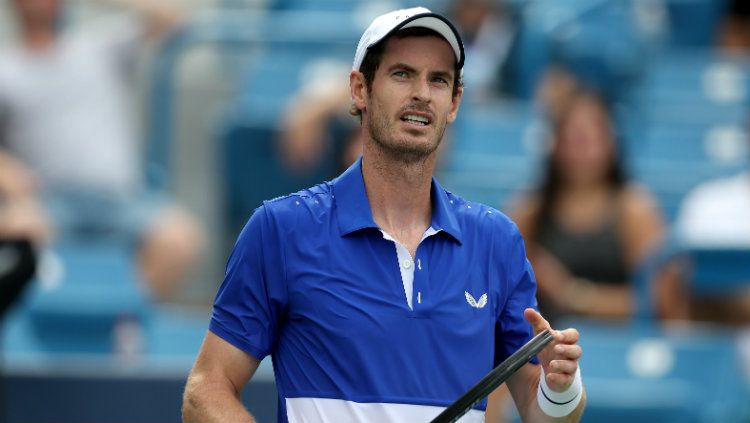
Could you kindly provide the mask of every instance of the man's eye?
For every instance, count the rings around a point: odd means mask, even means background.
[[[435,77],[434,76],[433,81],[440,84],[448,84],[448,80],[442,77]]]
[[[405,71],[397,71],[393,73],[394,76],[401,77],[405,77],[407,76],[407,72]]]

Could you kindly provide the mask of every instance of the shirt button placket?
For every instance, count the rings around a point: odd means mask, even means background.
[[[426,299],[426,279],[427,275],[425,271],[425,264],[421,257],[416,257],[413,263],[414,267],[414,290],[416,299],[415,304],[415,309],[421,309],[425,305]]]

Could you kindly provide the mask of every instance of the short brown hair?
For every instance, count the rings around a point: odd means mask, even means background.
[[[368,94],[372,92],[372,86],[376,72],[380,66],[387,41],[392,37],[401,38],[434,36],[444,38],[437,32],[428,28],[418,27],[411,27],[396,32],[390,35],[368,49],[359,70],[363,73]],[[463,82],[461,76],[461,70],[457,60],[454,63],[454,72],[453,97],[457,96],[459,88],[463,86]],[[362,111],[352,103],[350,110],[350,115],[361,117]]]

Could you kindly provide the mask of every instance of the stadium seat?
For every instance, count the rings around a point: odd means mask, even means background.
[[[700,295],[708,295],[725,292],[732,293],[746,288],[750,283],[750,249],[729,248],[693,249],[687,252],[689,259],[692,264],[690,278],[692,291]]]
[[[733,175],[747,167],[750,162],[750,136],[745,132],[744,125],[701,123],[699,119],[676,122],[643,123],[640,128],[627,130],[628,134],[625,148],[627,169],[629,173],[635,180],[649,188],[656,195],[670,222],[674,218],[684,196],[698,184],[711,179]]]
[[[668,221],[673,222],[684,198],[690,191],[701,183],[714,178],[729,176],[738,172],[744,165],[729,165],[713,164],[708,161],[671,159],[667,157],[662,157],[657,159],[643,158],[632,160],[628,167],[629,173],[634,180],[648,188],[655,196]]]
[[[647,63],[643,58],[646,54],[647,48],[639,34],[628,2],[612,2],[586,11],[574,21],[565,25],[556,38],[555,61],[568,69],[587,85],[595,88],[611,101],[622,99],[628,96],[634,84],[643,72]]]
[[[681,259],[687,265],[686,281],[693,295],[715,295],[720,294],[731,295],[737,291],[747,287],[750,282],[750,248],[730,247],[706,247],[686,245],[678,234],[672,234],[659,251],[655,252],[642,263],[637,272],[635,278],[637,293],[638,316],[639,320],[648,322],[655,317],[651,285],[659,271],[667,264],[677,259]]]
[[[707,109],[711,106],[747,106],[750,83],[750,59],[744,55],[723,55],[707,49],[680,49],[665,52],[653,57],[649,62],[648,70],[640,84],[636,93],[637,105],[658,112],[664,107],[675,107],[680,110],[690,104]]]
[[[546,147],[546,130],[541,122],[537,120],[533,106],[526,104],[511,106],[501,103],[474,107],[469,105],[462,111],[463,115],[454,123],[446,140],[446,149],[441,160],[438,177],[445,188],[469,200],[481,202],[499,208],[506,206],[508,201],[513,194],[530,187],[537,177],[540,162]]]
[[[670,44],[674,46],[709,47],[715,43],[717,34],[721,20],[728,7],[728,0],[667,0],[667,10],[669,15],[670,33]]]
[[[47,253],[40,266],[38,279],[27,294],[15,319],[9,319],[9,325],[14,322],[27,328],[28,332],[18,339],[20,343],[39,352],[54,353],[109,353],[117,350],[115,330],[122,323],[140,325],[147,325],[149,312],[147,296],[143,285],[135,273],[131,252],[120,244],[98,243],[83,244],[69,243],[56,246],[52,253]]]
[[[324,159],[315,169],[302,173],[292,172],[283,164],[277,151],[278,141],[278,130],[266,124],[249,123],[230,119],[221,134],[220,168],[223,169],[222,183],[225,202],[224,213],[226,217],[228,236],[235,237],[256,208],[260,206],[263,201],[298,191],[333,177],[336,170],[336,164],[332,153],[334,146],[329,142],[328,153],[323,154]]]
[[[640,421],[645,422],[676,423],[745,422],[749,418],[747,380],[741,369],[741,362],[732,333],[715,329],[665,327],[574,320],[560,323],[561,327],[576,327],[581,333],[581,345],[584,351],[581,361],[588,397],[583,423],[607,422],[612,423]]]

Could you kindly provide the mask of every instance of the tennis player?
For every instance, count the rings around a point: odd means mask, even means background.
[[[376,18],[364,33],[357,47],[349,80],[353,113],[361,117],[364,140],[363,157],[335,180],[263,204],[257,209],[239,236],[228,263],[225,279],[217,294],[209,330],[187,384],[182,415],[186,422],[253,422],[238,396],[265,356],[272,355],[279,398],[278,421],[286,423],[343,423],[428,422],[492,369],[549,324],[535,309],[535,281],[517,227],[498,210],[465,200],[444,190],[433,177],[437,150],[447,125],[455,120],[462,96],[461,73],[465,55],[459,33],[446,18],[421,7],[394,11]],[[576,329],[554,331],[555,341],[539,355],[539,362],[525,364],[507,383],[524,422],[578,422],[586,400],[577,363],[581,353]],[[486,400],[463,417],[462,422],[483,422]]]

